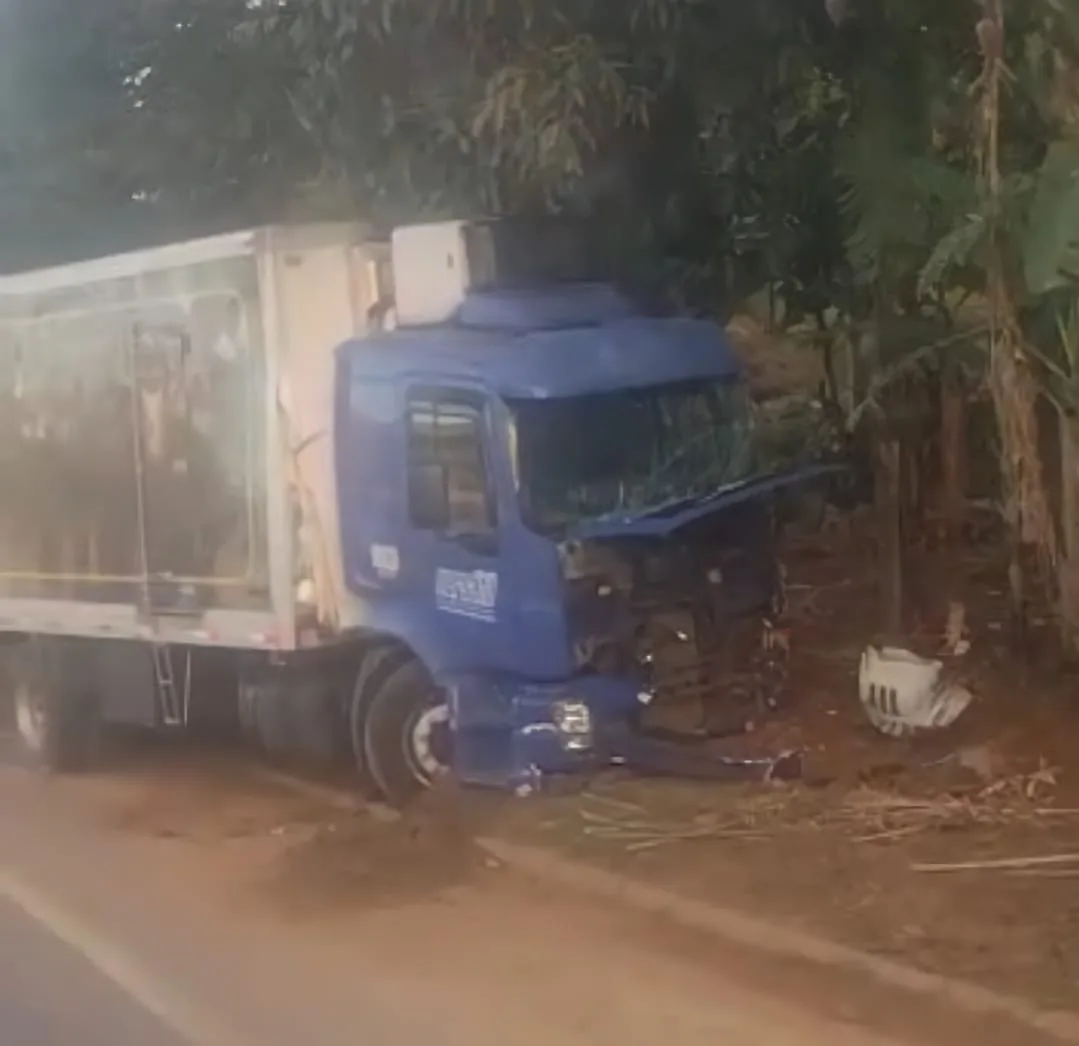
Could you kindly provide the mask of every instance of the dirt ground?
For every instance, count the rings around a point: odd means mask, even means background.
[[[969,979],[1055,1007],[1079,1010],[1079,763],[1079,703],[1073,698],[1079,678],[1056,666],[1027,667],[1016,662],[1009,648],[1001,574],[991,548],[948,552],[922,564],[919,613],[912,615],[908,645],[928,656],[940,647],[947,597],[965,601],[971,652],[957,662],[956,674],[975,694],[975,702],[950,729],[904,742],[887,738],[869,726],[857,697],[857,662],[881,615],[869,577],[844,540],[831,548],[803,550],[789,559],[793,624],[789,702],[781,715],[737,743],[739,752],[805,751],[806,777],[794,784],[735,785],[604,777],[579,796],[503,808],[501,831],[733,908],[781,918],[839,941],[945,975]],[[1021,868],[924,870],[918,866],[1018,859],[1049,858]]]

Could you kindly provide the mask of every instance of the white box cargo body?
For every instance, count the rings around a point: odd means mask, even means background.
[[[385,290],[389,252],[354,225],[272,227],[0,278],[0,631],[121,638],[245,648],[286,649],[327,641],[357,621],[340,574],[339,534],[333,464],[334,349],[366,329],[368,311]]]

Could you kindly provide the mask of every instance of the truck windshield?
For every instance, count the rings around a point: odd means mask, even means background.
[[[512,400],[509,404],[515,420],[517,478],[523,515],[528,525],[543,532],[557,532],[573,524],[610,515],[655,512],[712,494],[715,490],[750,477],[754,470],[749,402],[744,385],[734,381],[705,380],[551,400]]]

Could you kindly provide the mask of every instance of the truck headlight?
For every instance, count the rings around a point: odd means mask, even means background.
[[[563,748],[568,751],[585,751],[593,747],[593,725],[591,711],[586,703],[574,700],[560,700],[553,705],[552,718],[559,735],[559,740]]]

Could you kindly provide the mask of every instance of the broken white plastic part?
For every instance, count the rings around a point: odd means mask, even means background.
[[[859,696],[867,717],[876,729],[889,736],[902,737],[926,730],[943,729],[955,722],[973,700],[971,692],[963,687],[946,683],[941,678],[944,662],[924,659],[907,650],[890,647],[880,649],[870,646],[862,655],[859,672]]]

